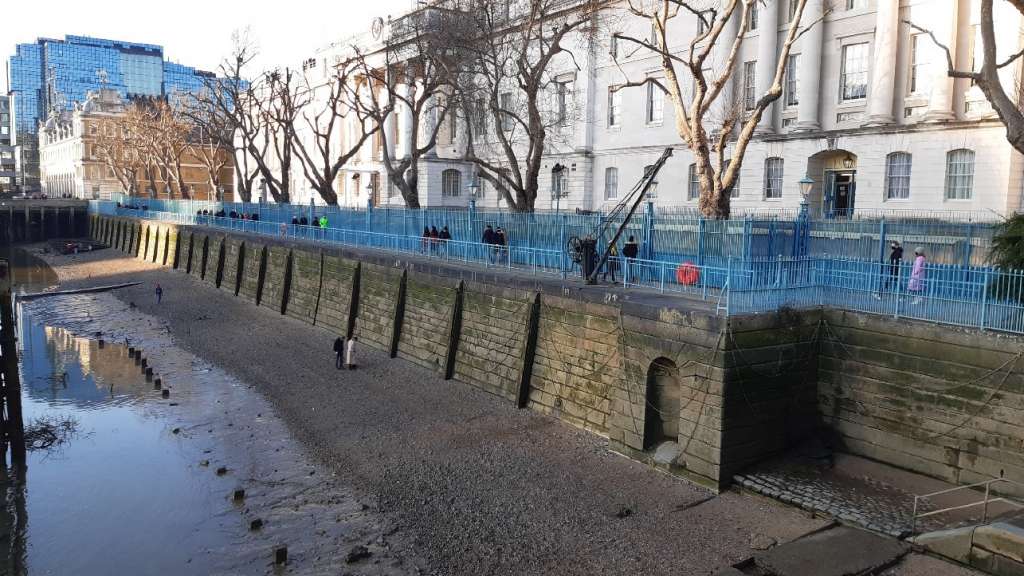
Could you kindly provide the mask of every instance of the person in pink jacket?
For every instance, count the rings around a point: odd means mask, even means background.
[[[917,247],[914,252],[915,255],[910,279],[907,290],[916,295],[912,303],[917,304],[921,302],[921,297],[925,289],[926,265],[926,260],[923,247]]]

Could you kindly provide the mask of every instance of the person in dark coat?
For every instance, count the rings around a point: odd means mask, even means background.
[[[629,236],[629,237],[623,248],[622,253],[626,260],[626,263],[624,269],[624,281],[628,281],[634,274],[636,270],[635,261],[639,252],[639,246],[634,236]]]
[[[487,225],[484,230],[481,242],[485,245],[485,250],[487,251],[490,263],[494,264],[494,251],[492,248],[496,243],[496,238],[495,233],[491,226]]]
[[[344,363],[345,343],[343,338],[339,337],[334,341],[333,350],[336,356],[336,369],[341,369]]]
[[[430,231],[429,227],[425,226],[422,234],[421,241],[420,251],[422,254],[426,254],[429,248],[430,240]]]
[[[307,226],[309,222],[306,216],[302,216],[299,220],[299,224],[303,226]]]
[[[298,218],[293,216],[291,220],[291,224],[294,226],[295,226],[299,225],[299,221]]]

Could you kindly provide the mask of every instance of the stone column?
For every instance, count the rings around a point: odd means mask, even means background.
[[[882,125],[894,123],[893,105],[895,90],[895,77],[897,61],[899,18],[899,0],[877,0],[876,27],[874,37],[874,47],[871,65],[871,78],[868,95],[866,125]]]
[[[793,129],[804,131],[815,131],[820,129],[819,111],[821,63],[823,32],[823,22],[816,21],[823,15],[823,0],[807,0],[801,20],[802,27],[814,23],[804,34],[801,40],[799,60],[799,68],[797,73],[799,84],[798,96],[799,100],[797,122]]]
[[[438,104],[438,100],[437,96],[431,96],[425,106],[423,111],[424,117],[422,121],[421,131],[424,137],[424,142],[428,141],[431,134],[433,134],[438,122],[438,112],[436,107]],[[433,158],[437,156],[436,145],[425,152],[424,157]]]
[[[382,132],[381,140],[384,145],[389,147],[388,154],[391,158],[395,158],[398,151],[397,146],[395,128],[395,109],[385,117],[381,128]],[[387,99],[386,94],[382,96],[380,105],[383,107],[387,105]],[[383,160],[383,153],[380,158]]]
[[[758,58],[756,66],[756,84],[757,88],[756,99],[768,92],[774,77],[777,60],[778,20],[778,12],[780,0],[771,0],[759,6],[758,41]],[[771,104],[764,112],[757,128],[758,132],[774,132],[774,104]]]
[[[408,157],[411,153],[412,148],[411,142],[413,131],[412,122],[413,118],[412,111],[409,107],[403,103],[398,103],[399,115],[398,119],[400,136],[399,143],[398,157],[403,158]],[[408,85],[400,86],[398,90],[405,90],[409,93]]]
[[[947,62],[940,48],[936,48],[933,52],[935,56],[932,65],[932,87],[927,111],[924,117],[925,122],[941,122],[955,119],[955,114],[953,108],[953,79],[948,76]],[[932,31],[939,42],[947,46],[952,54],[956,55],[956,36],[958,16],[958,0],[937,0],[928,6],[931,13],[930,23]]]

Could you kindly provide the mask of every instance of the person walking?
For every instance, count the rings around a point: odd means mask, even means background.
[[[432,254],[437,253],[437,248],[439,241],[439,232],[435,226],[431,226],[429,234],[430,236],[430,250]]]
[[[486,225],[481,241],[484,245],[484,249],[487,251],[489,262],[494,265],[494,258],[493,245],[495,244],[496,240],[494,231],[490,225]]]
[[[500,263],[508,257],[508,238],[505,231],[502,227],[498,227],[495,233],[496,254],[497,254],[498,263]]]
[[[421,247],[420,252],[425,255],[428,252],[430,240],[430,231],[429,227],[425,226],[423,232],[421,242]]]
[[[333,350],[335,354],[336,358],[335,364],[337,369],[341,369],[343,365],[344,361],[345,343],[342,337],[337,337],[333,344]]]
[[[639,253],[639,246],[634,236],[629,236],[629,237],[623,248],[622,253],[626,260],[625,268],[623,274],[624,278],[624,282],[628,282],[631,276],[633,276],[635,272],[635,260]]]
[[[328,219],[326,215],[322,215],[319,220],[319,225],[322,230],[326,230],[328,226]]]
[[[439,234],[439,238],[442,252],[445,257],[447,257],[449,248],[448,241],[451,240],[451,235],[448,226],[444,225]]]
[[[160,284],[158,283],[157,282],[155,291],[157,302],[159,305],[161,303],[162,299],[163,290]]]
[[[911,277],[908,286],[908,291],[914,293],[915,297],[911,304],[917,304],[921,303],[923,294],[925,290],[926,264],[926,259],[923,247],[917,247],[914,252],[915,256],[911,273]]]
[[[618,269],[618,262],[619,252],[617,247],[613,242],[609,248],[608,257],[602,279],[605,281],[610,273],[612,285],[616,283],[615,275]]]
[[[349,370],[353,370],[357,368],[356,359],[356,345],[357,337],[354,336],[348,340],[346,352],[345,367]]]
[[[899,242],[894,240],[890,244],[891,251],[889,257],[889,276],[886,282],[886,291],[889,291],[892,285],[899,286],[899,274],[903,259],[903,249]]]

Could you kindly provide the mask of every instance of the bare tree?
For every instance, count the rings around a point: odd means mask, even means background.
[[[93,154],[97,157],[117,180],[124,191],[131,195],[137,193],[137,183],[140,167],[139,147],[132,140],[133,136],[131,110],[124,114],[103,119],[96,123],[96,135],[92,143]]]
[[[232,39],[233,46],[232,53],[220,64],[218,77],[208,79],[204,88],[199,94],[196,107],[207,110],[225,120],[227,129],[231,132],[231,146],[238,193],[243,201],[248,202],[252,200],[254,181],[261,173],[269,170],[261,170],[266,149],[259,147],[260,121],[259,107],[255,105],[254,84],[248,76],[251,64],[258,52],[255,42],[250,39],[247,29],[233,32]],[[278,199],[277,188],[268,187],[274,198]]]
[[[256,107],[258,112],[256,143],[249,151],[256,158],[257,166],[277,203],[287,203],[291,201],[291,175],[296,133],[295,128],[301,111],[309,100],[295,72],[290,68],[266,72],[260,84],[250,85],[247,101]],[[273,154],[277,169],[273,169],[266,161],[268,151]]]
[[[295,101],[302,102],[297,111],[302,120],[303,130],[292,138],[293,147],[305,177],[328,205],[337,205],[338,199],[335,184],[341,168],[360,152],[361,147],[377,131],[379,124],[370,122],[370,114],[360,102],[360,93],[368,90],[372,101],[372,88],[356,77],[360,69],[356,60],[339,62],[321,83],[310,82],[308,74],[301,94],[296,94]],[[351,121],[359,126],[354,139],[343,139],[339,133]]]
[[[551,74],[551,64],[559,55],[575,65],[570,43],[571,35],[592,32],[599,10],[607,3],[594,0],[513,0],[503,3],[480,0],[469,9],[462,36],[463,47],[472,55],[471,66],[458,71],[452,81],[466,117],[470,118],[465,159],[476,164],[481,177],[494,186],[514,211],[534,211],[539,187],[539,176],[551,129],[566,122],[560,113],[550,114],[552,88],[558,89]]]
[[[1019,61],[1024,55],[1024,48],[1013,53],[1000,60],[995,31],[993,0],[980,0],[980,19],[978,29],[982,42],[982,59],[976,70],[961,70],[956,68],[950,49],[936,38],[932,31],[907,21],[909,26],[921,32],[928,34],[932,41],[943,50],[947,62],[948,76],[955,78],[964,78],[972,80],[982,92],[999,118],[1006,127],[1008,142],[1018,151],[1024,153],[1024,112],[1019,101],[1010,95],[1000,78],[1000,71]],[[1024,15],[1024,0],[1008,0],[1011,5]],[[1018,38],[1015,34],[1010,40],[1017,42]],[[1019,87],[1015,85],[1009,87],[1019,91]]]
[[[700,188],[699,208],[708,218],[727,219],[730,214],[730,191],[737,181],[745,153],[759,123],[771,104],[781,97],[786,67],[793,44],[805,30],[820,22],[820,18],[801,28],[801,21],[807,0],[797,0],[785,37],[773,60],[773,75],[766,91],[746,105],[736,102],[727,87],[736,72],[748,22],[756,0],[725,0],[721,3],[698,0],[627,0],[629,12],[650,21],[652,28],[652,38],[640,38],[616,33],[617,39],[652,51],[658,55],[664,78],[626,79],[617,89],[653,84],[668,94],[673,105],[676,132],[693,154]],[[687,50],[681,54],[671,53],[671,47],[679,41],[669,35],[669,22],[682,15],[693,17],[699,24],[689,41]],[[683,89],[683,79],[692,79],[692,94]],[[712,60],[716,50],[725,56],[712,67]],[[775,10],[779,7],[771,0],[767,0],[765,9]]]
[[[427,7],[412,13],[392,23],[382,48],[372,53],[363,53],[355,46],[356,61],[370,87],[369,96],[361,98],[360,102],[375,126],[380,127],[381,158],[389,179],[399,191],[408,208],[419,209],[418,171],[420,160],[436,148],[439,131],[451,109],[454,95],[447,87],[453,72],[459,65],[459,43],[455,42],[462,13],[439,7]],[[403,130],[392,133],[391,128],[399,117],[403,116]],[[401,131],[402,151],[394,152]]]
[[[235,152],[232,118],[217,104],[217,97],[210,94],[211,87],[205,87],[196,92],[180,96],[175,105],[190,125],[190,132],[188,136],[189,155],[202,165],[207,175],[207,182],[211,191],[217,191],[225,184],[222,180],[222,171],[238,156]],[[248,202],[251,198],[251,179],[245,185],[250,192],[244,200]]]

